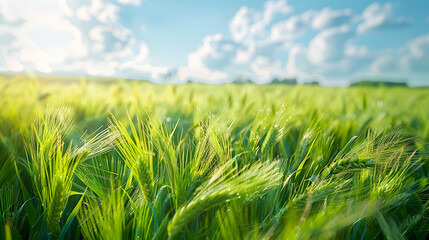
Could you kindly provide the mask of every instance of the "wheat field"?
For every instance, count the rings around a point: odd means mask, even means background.
[[[429,229],[429,144],[429,89],[412,89],[404,87],[371,87],[325,88],[317,86],[257,85],[252,84],[215,86],[198,84],[160,85],[139,81],[87,79],[82,78],[60,81],[29,75],[0,78],[0,196],[1,200],[0,239],[11,239],[427,239]]]

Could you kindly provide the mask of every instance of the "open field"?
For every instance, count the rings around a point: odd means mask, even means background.
[[[0,79],[0,195],[1,201],[0,238],[15,239],[299,239],[427,239],[429,229],[429,107],[429,89],[413,89],[402,87],[372,87],[326,88],[317,86],[255,85],[251,84],[214,86],[197,84],[173,85],[159,85],[135,81],[91,81],[83,79],[63,82],[19,76]]]

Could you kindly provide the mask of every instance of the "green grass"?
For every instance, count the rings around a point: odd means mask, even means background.
[[[0,78],[0,239],[427,239],[429,230],[429,107],[429,89],[411,89],[403,87],[377,87],[323,88],[318,86],[256,85],[251,84],[214,86],[197,84],[175,85],[156,85],[145,82],[114,80],[106,82],[87,79],[60,81],[41,79],[31,75]]]

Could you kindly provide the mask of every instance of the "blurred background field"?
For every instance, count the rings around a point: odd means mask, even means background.
[[[127,111],[133,116],[140,111],[150,111],[163,118],[167,118],[173,123],[179,122],[192,126],[212,114],[217,121],[229,123],[251,124],[261,111],[270,113],[273,117],[284,108],[288,109],[291,120],[289,124],[296,127],[302,126],[307,122],[316,122],[328,130],[342,131],[343,145],[351,136],[362,134],[366,128],[387,129],[397,126],[403,126],[409,134],[418,136],[423,142],[428,140],[429,132],[427,120],[429,116],[429,88],[387,87],[358,86],[346,88],[330,88],[308,85],[292,85],[272,84],[266,85],[244,84],[207,85],[198,83],[178,84],[153,84],[145,81],[78,77],[43,77],[19,76],[0,79],[3,111],[8,117],[25,122],[30,122],[38,108],[53,105],[64,104],[70,106],[73,112],[75,122],[83,128],[93,129],[102,125],[106,126],[106,120],[111,113],[121,118],[125,117]]]
[[[318,86],[273,84],[266,85],[244,84],[207,85],[195,83],[159,85],[147,82],[116,79],[66,78],[38,77],[34,75],[13,75],[0,78],[1,195],[2,199],[1,234],[8,239],[42,239],[46,238],[91,239],[167,239],[385,239],[424,239],[428,236],[429,88],[355,86],[346,88],[327,88]],[[58,180],[63,172],[69,181]],[[40,163],[56,163],[44,168]],[[44,189],[49,198],[39,192]]]

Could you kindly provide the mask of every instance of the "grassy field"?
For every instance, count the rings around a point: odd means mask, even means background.
[[[0,77],[0,194],[1,202],[0,239],[328,239],[426,239],[429,235],[429,144],[429,89],[411,89],[403,87],[372,87],[326,88],[316,86],[254,85],[250,84],[216,86],[196,84],[174,85],[159,85],[135,81],[110,81],[81,79],[64,81],[38,79],[34,76]]]

